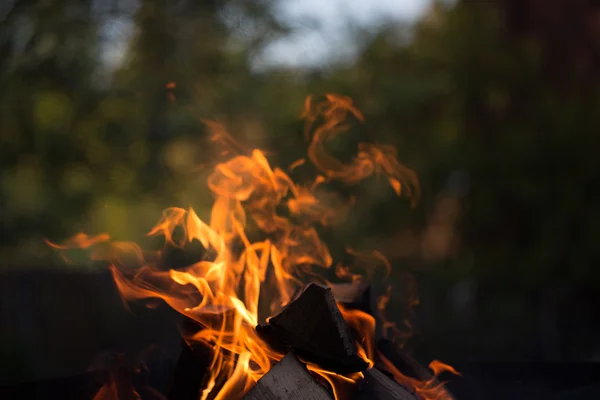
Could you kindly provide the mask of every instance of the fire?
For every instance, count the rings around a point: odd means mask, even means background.
[[[444,372],[449,372],[455,375],[461,375],[454,368],[437,360],[432,361],[429,365],[429,368],[434,372],[430,379],[423,381],[403,375],[384,355],[380,354],[379,355],[387,371],[392,374],[397,382],[405,386],[413,389],[415,393],[425,400],[452,400],[451,396],[444,388],[444,382],[438,382],[437,378]]]
[[[166,245],[182,248],[197,240],[207,252],[203,260],[179,270],[159,271],[155,265],[161,254],[145,253],[134,243],[112,242],[108,233],[90,237],[82,232],[63,244],[52,244],[67,261],[70,248],[89,249],[92,259],[109,261],[119,291],[125,303],[138,299],[160,299],[179,312],[196,321],[200,328],[187,339],[208,344],[215,351],[201,399],[239,399],[284,355],[270,349],[255,332],[256,325],[288,304],[307,276],[312,280],[324,281],[317,271],[334,265],[327,245],[320,240],[316,227],[331,225],[353,204],[351,200],[343,207],[328,206],[321,200],[326,193],[322,188],[328,181],[336,180],[353,185],[373,174],[384,176],[397,195],[408,195],[415,202],[419,195],[419,185],[414,172],[400,164],[392,147],[361,142],[356,157],[348,164],[327,153],[325,143],[348,130],[347,118],[351,116],[361,122],[365,119],[349,98],[328,94],[320,103],[308,97],[302,117],[306,119],[306,137],[309,142],[307,157],[320,173],[313,181],[298,184],[282,169],[272,167],[263,151],[256,149],[249,151],[236,143],[220,124],[205,120],[201,121],[211,130],[211,141],[222,149],[220,154],[231,158],[214,167],[207,184],[214,196],[214,203],[207,223],[192,209],[168,208],[148,235],[163,237]],[[340,306],[345,320],[362,340],[357,343],[360,355],[372,366],[375,358],[375,318],[361,311],[347,310]],[[330,383],[338,400],[363,374],[342,376],[309,364],[309,369]],[[397,381],[415,389],[423,399],[438,399],[443,389],[404,376],[389,366]],[[367,274],[379,264],[389,273],[391,266],[381,253],[362,253],[348,249]],[[363,277],[349,267],[337,264],[337,277],[355,280]],[[118,397],[113,384],[102,389],[96,398]],[[133,273],[123,266],[133,258],[140,267]],[[290,172],[303,166],[307,159],[300,159],[289,167]],[[386,296],[379,300],[380,313],[385,308]],[[166,85],[168,89],[175,89],[175,82]]]
[[[350,98],[332,94],[326,96],[327,101],[315,103],[312,97],[307,98],[302,116],[306,119],[305,137],[312,137],[308,150],[308,157],[312,162],[327,178],[339,180],[350,184],[357,183],[374,173],[379,174],[384,173],[390,184],[398,196],[404,190],[406,194],[412,197],[413,203],[419,200],[420,191],[416,174],[398,161],[395,147],[365,143],[359,143],[358,148],[358,153],[351,163],[346,164],[327,153],[325,144],[337,136],[347,131],[350,127],[347,121],[348,116],[354,116],[359,122],[364,122],[364,116],[354,105]],[[320,119],[324,122],[315,128],[311,136],[311,130]]]

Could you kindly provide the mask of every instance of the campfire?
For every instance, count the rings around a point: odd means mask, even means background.
[[[415,173],[398,162],[394,147],[365,143],[359,143],[357,156],[347,163],[327,152],[327,143],[350,128],[350,118],[363,123],[363,116],[349,98],[329,94],[322,99],[307,98],[302,116],[306,122],[307,158],[296,161],[286,170],[270,166],[266,153],[257,149],[246,151],[216,122],[202,120],[211,131],[211,138],[224,160],[216,164],[208,180],[208,187],[214,196],[214,204],[206,223],[193,209],[169,208],[148,235],[164,237],[165,247],[185,249],[192,243],[200,244],[204,250],[203,258],[184,268],[165,270],[159,267],[164,261],[165,251],[145,251],[133,243],[112,241],[108,233],[92,236],[81,233],[61,244],[50,243],[67,261],[72,250],[86,249],[91,259],[109,262],[118,289],[125,303],[142,302],[151,307],[164,303],[185,316],[187,322],[182,329],[185,342],[184,353],[195,367],[185,380],[174,377],[171,398],[176,398],[181,385],[193,387],[193,397],[199,399],[427,399],[453,399],[437,377],[444,371],[458,373],[449,366],[435,360],[425,369],[401,349],[405,333],[385,317],[385,312],[392,288],[380,294],[372,293],[369,283],[378,269],[389,275],[391,265],[382,253],[346,249],[353,262],[348,265],[333,259],[319,232],[352,212],[353,198],[341,202],[327,187],[332,181],[354,186],[372,174],[385,178],[396,194],[418,201],[419,187]],[[97,392],[96,398],[141,398],[131,381],[116,375]],[[309,181],[297,182],[291,178],[299,169],[317,172]],[[326,277],[325,271],[333,272],[335,280]],[[418,300],[412,297],[409,306],[414,306]]]

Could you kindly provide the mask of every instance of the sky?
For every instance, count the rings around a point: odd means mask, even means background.
[[[344,28],[349,21],[359,26],[366,27],[376,25],[385,19],[409,22],[415,21],[424,12],[433,0],[280,0],[276,12],[277,17],[291,25],[295,31],[290,37],[278,40],[267,47],[256,62],[265,66],[275,65],[298,66],[317,66],[325,64],[332,60],[347,57],[351,57],[355,49]]]
[[[349,22],[354,25],[367,28],[378,25],[384,19],[411,23],[421,16],[433,0],[280,0],[276,3],[275,14],[283,23],[293,28],[294,32],[286,38],[279,39],[268,45],[262,53],[253,60],[255,69],[262,69],[277,66],[302,67],[319,67],[334,61],[351,59],[357,50],[355,41],[348,36],[346,28]],[[128,40],[133,32],[133,23],[129,18],[111,20],[105,30],[105,48],[103,52],[103,58],[107,65],[113,68],[119,64],[127,50]]]

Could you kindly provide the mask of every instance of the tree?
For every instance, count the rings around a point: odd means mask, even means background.
[[[42,232],[51,236],[64,230],[65,226],[73,224],[73,216],[83,210],[87,201],[86,194],[88,171],[71,167],[81,161],[80,142],[77,137],[78,123],[93,110],[96,101],[92,80],[97,45],[96,26],[92,18],[91,3],[78,1],[40,3],[33,1],[21,0],[8,4],[0,30],[0,52],[2,59],[0,66],[0,112],[2,187],[1,235],[3,259],[7,263],[30,260],[40,260],[47,256],[40,236]],[[20,242],[22,249],[14,248]]]

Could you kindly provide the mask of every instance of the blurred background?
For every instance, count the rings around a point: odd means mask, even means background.
[[[424,196],[414,209],[385,185],[372,182],[359,187],[360,197],[354,217],[331,236],[337,244],[379,249],[391,259],[398,282],[407,270],[416,275],[421,299],[410,346],[421,359],[435,357],[445,361],[600,361],[600,324],[594,306],[599,303],[600,209],[600,6],[592,0],[490,0],[486,1],[380,0],[256,0],[7,0],[0,2],[0,265],[4,278],[34,271],[93,269],[92,265],[67,266],[44,244],[43,237],[57,242],[79,231],[108,232],[118,240],[141,240],[167,206],[192,206],[203,216],[212,205],[202,164],[211,161],[206,131],[197,118],[213,118],[223,122],[238,140],[267,150],[272,164],[286,166],[304,155],[303,123],[299,118],[306,95],[332,92],[350,96],[365,115],[362,138],[397,146],[399,159],[418,173]],[[59,307],[61,294],[72,292],[60,278],[52,288],[4,289],[3,318],[13,318],[3,331],[2,345],[17,355],[31,344],[18,326],[39,326],[30,304],[42,293],[56,301],[43,307]],[[402,294],[392,298],[389,314],[401,313]],[[351,139],[343,147],[350,155],[356,145]]]

